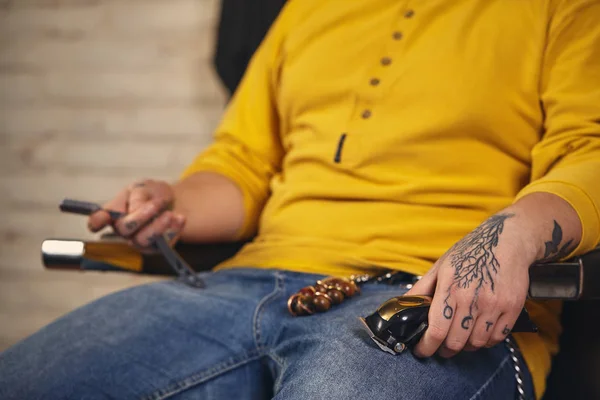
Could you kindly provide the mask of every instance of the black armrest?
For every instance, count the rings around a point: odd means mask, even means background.
[[[585,254],[563,262],[533,265],[529,270],[530,280],[529,297],[536,299],[556,299],[569,300],[600,299],[600,247]]]
[[[117,271],[157,275],[176,275],[161,254],[143,254],[130,246],[125,241],[108,236],[98,241],[87,241],[68,239],[48,239],[43,241],[41,248],[42,262],[45,268],[52,269],[75,270]],[[194,270],[199,271],[209,270],[221,262],[233,256],[246,242],[241,242],[210,244],[192,244],[180,242],[175,246],[175,250],[179,253]]]
[[[145,255],[132,248],[125,241],[105,236],[100,242],[63,239],[48,239],[42,243],[42,256],[44,267],[51,269],[121,271],[163,275],[175,275],[173,271],[160,254]],[[583,255],[563,262],[533,265],[529,270],[530,280],[529,297],[533,299],[558,299],[567,300],[600,299],[600,247]],[[209,270],[221,262],[233,256],[246,242],[235,242],[236,243],[200,244],[178,243],[174,248],[188,263],[191,267],[198,271]],[[114,254],[120,254],[119,260],[122,264],[115,262]]]

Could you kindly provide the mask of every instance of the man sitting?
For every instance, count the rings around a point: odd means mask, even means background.
[[[104,206],[128,213],[115,223],[105,211],[94,214],[88,223],[94,232],[110,224],[139,247],[149,247],[156,234],[167,232],[174,240],[208,243],[253,238],[236,256],[203,275],[207,287],[198,290],[173,281],[141,286],[106,297],[74,311],[0,355],[0,398],[300,399],[304,398],[507,399],[517,395],[515,366],[505,339],[519,346],[520,386],[527,398],[542,396],[560,331],[558,303],[526,301],[529,265],[589,252],[600,242],[600,2],[596,0],[503,1],[495,0],[409,2],[405,1],[291,0],[287,4],[254,57],[215,134],[215,140],[173,184],[149,180],[133,184]],[[427,331],[414,350],[394,357],[376,348],[361,328],[357,317],[371,314],[385,299],[405,294],[433,294]],[[360,293],[323,313],[294,318],[285,307],[289,297],[326,276],[375,275],[388,268],[423,277],[414,286],[365,283]],[[524,304],[539,329],[538,333],[509,334]]]

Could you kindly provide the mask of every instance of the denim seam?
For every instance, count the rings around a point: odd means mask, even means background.
[[[262,337],[261,339],[260,325],[262,313],[265,307],[268,303],[276,298],[284,289],[284,284],[283,279],[280,273],[276,271],[275,276],[275,287],[273,291],[262,299],[256,307],[253,319],[253,334],[256,348],[259,352],[263,351],[267,344],[261,344]]]
[[[259,359],[263,357],[263,355],[256,351],[251,351],[248,356],[242,359],[233,358],[218,365],[212,367],[183,379],[163,389],[156,390],[150,395],[143,397],[143,399],[150,400],[159,400],[166,399],[181,392],[189,389],[215,377],[230,371],[248,363]]]
[[[477,391],[477,392],[470,397],[470,400],[474,400],[479,397],[482,393],[492,382],[500,373],[501,371],[504,367],[507,362],[511,360],[510,354],[509,356],[508,354],[500,364],[496,370]]]
[[[284,375],[283,372],[286,369],[287,365],[284,360],[281,359],[272,352],[269,352],[266,356],[270,358],[279,366],[280,372],[276,378],[273,384],[273,394],[277,394],[281,388],[281,379],[282,381]]]
[[[271,358],[271,359],[277,363],[280,368],[281,368],[285,365],[284,361],[275,354],[272,352],[270,352],[265,355]]]

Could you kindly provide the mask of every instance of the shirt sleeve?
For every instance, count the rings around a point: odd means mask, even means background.
[[[600,0],[564,0],[558,5],[550,22],[547,45],[544,56],[540,85],[541,101],[545,117],[543,138],[532,150],[532,163],[531,182],[518,194],[517,199],[534,192],[548,192],[560,196],[574,208],[581,220],[583,229],[581,242],[568,257],[581,254],[591,250],[599,244],[600,236]]]
[[[260,214],[269,195],[271,178],[280,170],[284,152],[280,140],[280,127],[275,98],[278,85],[279,72],[283,56],[282,45],[289,23],[291,13],[290,6],[286,5],[272,25],[261,44],[251,59],[241,82],[228,105],[223,117],[214,134],[214,142],[200,153],[184,171],[181,179],[201,171],[215,172],[227,177],[237,184],[243,193],[245,213],[244,225],[238,234],[238,240],[252,236],[256,231]]]

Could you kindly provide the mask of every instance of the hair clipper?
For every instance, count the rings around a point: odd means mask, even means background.
[[[402,353],[407,348],[413,348],[425,332],[428,326],[428,315],[432,300],[432,296],[415,295],[394,297],[381,304],[375,312],[368,316],[360,319],[372,339],[380,349],[394,355]],[[537,327],[530,319],[527,311],[524,307],[511,332],[537,332]]]

